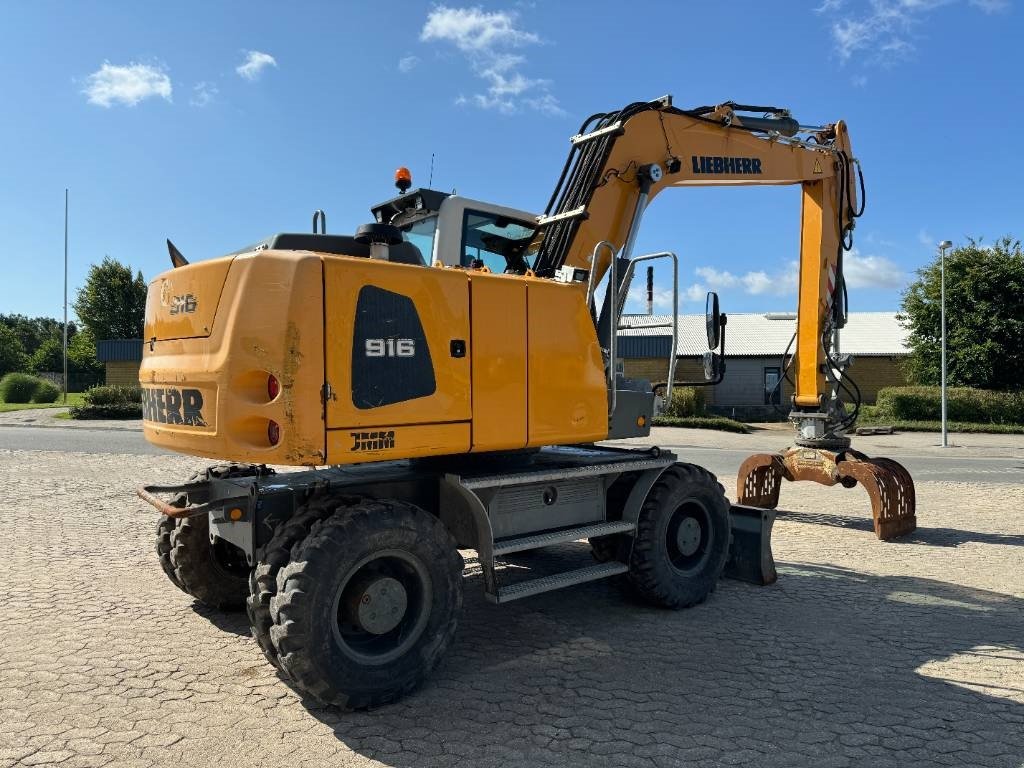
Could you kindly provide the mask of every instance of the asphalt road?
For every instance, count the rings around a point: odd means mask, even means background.
[[[92,454],[169,455],[168,451],[149,445],[140,432],[132,430],[95,430],[80,428],[3,426],[0,430],[0,449],[64,451]],[[889,452],[884,455],[902,462],[917,481],[981,482],[1003,484],[1024,484],[1024,458],[965,456],[915,455],[911,452]],[[759,448],[722,448],[662,441],[659,445],[677,453],[681,460],[701,465],[720,476],[734,476],[743,460]]]

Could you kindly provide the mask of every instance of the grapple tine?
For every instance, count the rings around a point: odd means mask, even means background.
[[[847,459],[839,462],[837,467],[840,477],[851,477],[864,486],[871,500],[874,526],[877,537],[881,540],[891,540],[916,530],[916,499],[913,481],[905,468],[893,460],[884,458],[872,459],[850,450]]]
[[[737,499],[739,504],[770,509],[776,508],[778,504],[781,481],[786,472],[781,454],[753,454],[745,460],[738,471],[737,482]]]
[[[840,484],[849,489],[860,482],[870,497],[875,533],[880,540],[890,540],[916,530],[916,500],[914,483],[908,471],[896,461],[886,458],[873,459],[850,449],[838,453],[819,449],[795,447],[782,454],[755,454],[747,458],[740,467],[737,479],[737,504],[773,509],[777,507],[782,479],[792,481],[809,480],[828,486]]]

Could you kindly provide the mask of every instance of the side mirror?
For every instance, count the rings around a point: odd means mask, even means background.
[[[725,360],[719,355],[712,351],[704,352],[703,361],[704,374],[706,381],[717,383],[723,379],[725,371]]]
[[[718,294],[714,292],[708,292],[706,300],[706,328],[708,347],[711,350],[718,348],[720,340],[721,324],[721,317]]]

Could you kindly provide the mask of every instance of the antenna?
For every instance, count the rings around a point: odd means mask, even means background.
[[[430,170],[428,184],[428,188],[432,188],[432,180],[434,165],[434,158],[435,156],[433,152],[431,155]]]

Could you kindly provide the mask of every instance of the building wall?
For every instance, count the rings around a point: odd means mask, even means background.
[[[109,361],[105,363],[106,373],[106,384],[111,385],[125,385],[138,386],[139,382],[139,372],[141,363],[138,361]]]
[[[668,358],[649,358],[623,359],[623,369],[626,376],[630,378],[647,380],[653,383],[665,382],[667,378]],[[692,358],[678,358],[675,373],[675,381],[704,381],[703,361]],[[708,404],[713,404],[715,387],[707,387],[705,392]]]
[[[720,410],[735,407],[764,406],[764,368],[779,366],[779,357],[742,358],[726,356],[726,377],[719,385],[707,388],[707,402]],[[906,386],[908,382],[901,369],[902,357],[893,356],[855,357],[848,372],[859,386],[864,404],[874,405],[879,388],[893,386]],[[667,360],[654,358],[624,359],[624,369],[627,376],[647,379],[653,382],[666,380]],[[676,370],[676,380],[703,380],[703,367],[701,361],[694,358],[679,358]],[[793,387],[784,381],[780,400],[783,408],[787,408],[793,393]]]

